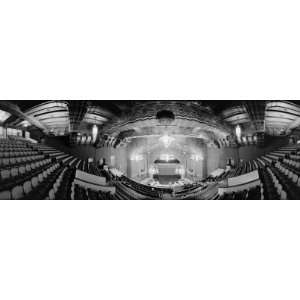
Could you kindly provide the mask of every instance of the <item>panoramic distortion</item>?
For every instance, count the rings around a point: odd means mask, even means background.
[[[299,198],[300,192],[300,101],[123,101],[77,100],[59,101],[19,101],[0,101],[0,199],[7,200],[35,199],[40,200],[222,200],[264,200],[271,199],[286,200]]]

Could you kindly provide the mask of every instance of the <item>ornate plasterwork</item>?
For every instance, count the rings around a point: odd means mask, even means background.
[[[192,103],[187,103],[175,101],[162,101],[156,102],[148,101],[145,103],[138,104],[133,107],[131,113],[120,119],[113,120],[110,124],[106,124],[103,128],[103,130],[106,134],[117,137],[122,131],[126,131],[138,128],[132,136],[135,137],[139,136],[156,135],[160,136],[166,132],[171,135],[184,135],[197,138],[212,139],[220,139],[225,138],[232,132],[231,128],[223,123],[220,118],[216,117],[212,112],[198,104]],[[163,110],[168,110],[174,112],[175,119],[168,125],[160,123],[156,116],[158,112]]]

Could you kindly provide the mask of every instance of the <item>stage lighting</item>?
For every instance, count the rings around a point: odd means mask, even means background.
[[[160,160],[167,161],[167,162],[171,160],[174,160],[175,159],[174,155],[170,154],[161,154],[160,156]]]
[[[94,125],[92,129],[93,142],[95,142],[97,137],[98,132],[98,128],[97,125]]]
[[[238,126],[237,124],[236,128],[235,132],[236,130],[236,135],[239,140],[241,139],[241,128],[239,124]]]
[[[197,161],[203,160],[203,156],[201,155],[193,154],[192,156],[191,154],[191,159]]]
[[[135,154],[131,156],[131,160],[134,161],[139,161],[143,160],[143,155],[139,154]]]
[[[168,148],[175,139],[176,138],[171,137],[167,134],[163,135],[165,136],[160,137],[160,139],[159,140],[164,144],[165,148]]]
[[[158,174],[158,169],[153,166],[152,165],[149,169],[149,174],[151,175]]]

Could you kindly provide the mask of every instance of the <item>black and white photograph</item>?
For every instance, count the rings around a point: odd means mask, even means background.
[[[300,300],[300,263],[300,77],[299,0],[50,0],[0,0],[0,300]]]
[[[0,199],[73,200],[272,200],[291,200],[299,198],[300,192],[300,101],[123,101],[87,101],[82,100],[56,101],[0,101],[1,131],[1,186]]]

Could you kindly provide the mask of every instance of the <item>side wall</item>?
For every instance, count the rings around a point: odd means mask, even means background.
[[[277,149],[282,146],[287,145],[289,141],[287,137],[278,138],[268,137],[266,139],[266,147],[262,148],[257,147],[256,145],[252,145],[244,146],[237,148],[231,148],[227,147],[219,149],[215,148],[207,148],[207,176],[213,171],[218,168],[224,168],[226,165],[228,159],[231,158],[235,160],[233,161],[237,161],[240,159],[247,161],[255,159]]]
[[[124,147],[116,149],[108,147],[101,148],[97,149],[91,145],[71,145],[73,146],[68,145],[68,139],[65,137],[47,137],[45,140],[45,144],[53,147],[61,151],[75,156],[81,159],[87,159],[90,157],[94,158],[94,160],[98,161],[103,157],[109,165],[113,165],[118,168],[126,174],[127,174],[127,161],[128,161],[126,148]]]

